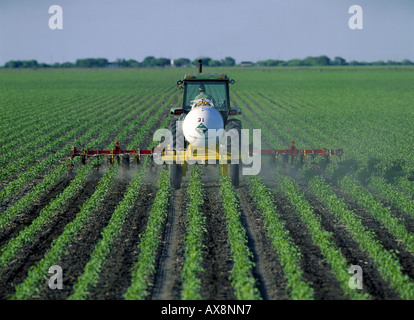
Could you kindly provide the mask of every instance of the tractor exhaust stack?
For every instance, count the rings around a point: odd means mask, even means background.
[[[202,73],[202,61],[200,58],[198,61],[199,65],[198,72],[201,73]]]

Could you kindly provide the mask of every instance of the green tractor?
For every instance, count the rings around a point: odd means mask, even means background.
[[[241,115],[241,108],[230,107],[229,84],[234,84],[235,81],[231,79],[224,73],[202,73],[202,60],[198,60],[199,64],[198,73],[188,73],[184,75],[183,79],[177,82],[178,89],[183,90],[183,98],[181,107],[173,107],[170,111],[172,117],[170,125],[170,130],[172,134],[173,142],[172,150],[174,151],[173,163],[169,163],[170,181],[171,186],[175,189],[179,189],[182,181],[182,177],[185,176],[188,162],[184,155],[181,162],[177,161],[179,152],[185,152],[206,143],[208,129],[213,129],[217,130],[222,129],[230,136],[230,140],[227,144],[228,151],[225,159],[230,160],[227,156],[231,154],[230,150],[232,141],[238,141],[239,146],[237,150],[240,150],[241,131],[242,127],[240,119],[230,118],[230,116]],[[236,188],[239,184],[240,163],[234,164],[227,163],[222,166],[222,173],[229,175]],[[220,160],[218,151],[215,156],[217,160]],[[237,139],[233,139],[233,135],[238,135]],[[205,156],[207,161],[207,153]]]

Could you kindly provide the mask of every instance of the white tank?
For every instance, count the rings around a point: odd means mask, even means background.
[[[183,132],[186,140],[190,143],[196,147],[208,147],[208,129],[216,129],[214,130],[224,129],[224,124],[223,119],[219,111],[215,108],[209,105],[203,105],[199,106],[195,106],[186,116],[183,123]]]

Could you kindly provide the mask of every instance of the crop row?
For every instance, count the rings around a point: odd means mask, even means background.
[[[360,219],[356,216],[354,212],[348,209],[343,199],[337,196],[329,186],[319,177],[314,177],[309,183],[310,189],[313,194],[320,199],[323,203],[335,217],[338,221],[344,224],[351,235],[358,243],[361,250],[367,252],[372,258],[376,266],[384,279],[388,280],[392,286],[398,291],[403,299],[408,299],[412,300],[414,297],[414,284],[407,275],[403,274],[402,268],[395,254],[386,250],[378,240],[374,232],[368,229],[362,224]]]
[[[394,216],[389,207],[384,207],[381,201],[380,201],[371,193],[362,186],[360,182],[346,175],[340,182],[340,188],[357,201],[359,205],[369,212],[374,219],[386,227],[389,232],[403,243],[412,254],[414,251],[414,234],[409,232],[406,228],[403,220]]]
[[[66,167],[66,164],[62,164],[55,170],[51,172],[54,173],[47,176],[40,185],[37,185],[41,188],[36,188],[34,192],[26,194],[26,196],[14,206],[9,209],[5,211],[1,217],[1,226],[3,226],[26,207],[30,205],[36,198],[46,191],[47,186],[53,185],[54,182],[57,181],[64,172],[64,168]],[[94,141],[94,145],[98,146],[97,145],[107,139],[107,137],[111,135],[112,131],[111,127],[108,126],[105,131],[105,134],[102,135]],[[130,126],[123,127],[123,132],[129,133],[134,130],[135,121],[134,120]],[[158,111],[153,117],[152,121],[147,122],[144,126],[148,128],[149,125],[155,121],[161,112],[162,111]],[[144,119],[146,112],[144,112],[136,119]],[[142,138],[142,134],[137,135]],[[108,121],[112,121],[111,117]],[[88,167],[90,171],[92,169]]]
[[[27,276],[24,281],[15,287],[15,294],[12,295],[11,299],[21,300],[31,298],[41,285],[44,284],[45,276],[47,274],[47,270],[58,261],[65,251],[70,243],[82,228],[96,208],[99,203],[105,196],[112,185],[118,171],[116,165],[107,171],[100,181],[95,191],[91,197],[85,201],[75,219],[66,225],[65,228],[60,236],[52,242],[50,249],[46,252],[44,258],[29,269]]]
[[[68,170],[66,164],[62,164],[54,168],[50,173],[46,175],[41,183],[36,185],[33,190],[25,195],[21,200],[14,204],[15,205],[4,212],[0,219],[0,228],[2,227],[18,214],[25,208],[29,206],[39,197],[47,192],[54,183],[60,179],[63,174]],[[9,184],[10,185],[3,190],[7,194],[11,194],[16,188],[20,186],[24,183],[30,181],[31,176],[26,174]],[[94,141],[95,147],[99,143],[101,143],[107,139],[107,137],[111,135],[112,131],[109,125],[106,130]],[[85,137],[85,141],[90,139],[96,131],[92,129],[89,134]],[[109,118],[108,123],[114,120],[113,118]],[[78,159],[74,162],[77,163]],[[47,163],[45,163],[45,168],[46,167]],[[19,181],[20,183],[14,182]]]
[[[41,261],[30,269],[28,276],[23,283],[16,287],[16,294],[14,298],[28,297],[40,285],[41,281],[45,274],[45,268],[49,267],[58,261],[64,251],[66,246],[82,227],[83,223],[91,214],[96,207],[97,203],[103,199],[103,195],[107,192],[118,171],[116,165],[106,173],[99,183],[97,188],[94,193],[84,204],[74,220],[66,226],[65,230],[59,238],[53,242],[52,246]],[[140,130],[127,148],[131,148],[141,141],[145,136],[148,131],[162,113],[162,109],[160,109],[141,127],[145,130]],[[127,208],[127,204],[131,202],[131,196],[136,198],[136,182],[131,184],[129,196],[125,198],[120,210],[120,212],[126,212]],[[126,126],[118,137],[127,135],[133,129],[131,126]],[[91,171],[92,164],[81,169],[86,172]],[[141,177],[145,167],[145,163],[144,165],[138,176]],[[110,228],[108,228],[108,234],[110,234]],[[135,125],[135,120],[131,123]],[[141,115],[145,116],[146,112]],[[79,176],[79,172],[75,179]],[[68,188],[62,193],[65,193]],[[72,182],[69,187],[74,183]]]
[[[169,201],[171,194],[169,183],[169,177],[168,170],[164,169],[158,181],[158,190],[150,212],[146,229],[144,234],[140,237],[139,250],[139,256],[137,261],[133,268],[131,283],[124,295],[125,300],[131,300],[144,299],[148,294],[149,280],[152,275],[156,272],[155,265],[156,254],[160,243],[160,237],[168,212]]]
[[[200,210],[204,202],[202,190],[202,171],[199,166],[192,166],[191,173],[187,190],[189,206],[188,204],[187,214],[188,220],[187,235],[185,238],[185,243],[184,264],[181,273],[183,291],[181,296],[183,300],[194,300],[201,299],[200,291],[201,281],[199,277],[200,273],[204,271],[202,266],[203,256],[203,237],[206,231],[206,226],[205,217]]]
[[[18,126],[9,130],[12,130],[10,136],[3,136],[2,142],[0,142],[0,163],[3,165],[7,163],[6,159],[12,154],[17,158],[24,154],[21,150],[24,145],[29,151],[32,149],[25,146],[27,143],[31,143],[35,139],[53,135],[51,134],[58,129],[67,131],[70,123],[73,125],[73,118],[78,119],[83,117],[82,113],[88,112],[83,108],[81,102],[74,106],[72,101],[69,109],[71,111],[63,114],[61,108],[54,108],[54,110],[49,110],[49,115],[53,121],[49,121],[41,126],[38,120],[33,124],[28,121],[20,131]],[[93,101],[91,98],[89,103]],[[83,103],[88,103],[88,100]]]
[[[85,132],[82,136],[74,140],[68,141],[64,147],[52,154],[41,162],[37,163],[37,162],[36,154],[29,154],[25,159],[26,162],[36,163],[21,174],[14,180],[9,183],[0,193],[0,201],[4,201],[14,194],[14,192],[26,185],[33,179],[47,170],[52,166],[57,164],[62,159],[66,158],[69,154],[72,145],[84,145],[96,136],[100,130],[100,125],[104,124],[108,124],[106,128],[104,126],[104,131],[109,137],[110,131],[110,124],[117,120],[122,121],[122,109],[121,107],[117,110],[107,110],[107,112],[102,114],[98,117],[90,120],[84,123],[78,128],[77,132]],[[96,146],[96,140],[91,144]],[[11,164],[12,168],[15,164]],[[114,114],[110,116],[113,112]]]
[[[376,196],[363,187],[356,179],[351,179],[348,175],[340,181],[339,186],[341,191],[345,192],[350,197],[349,202],[353,199],[383,225],[400,241],[412,252],[412,235],[405,227],[405,220],[397,219],[388,207],[376,199]],[[383,275],[400,294],[404,299],[412,296],[412,285],[409,278],[401,272],[401,267],[397,259],[391,254],[386,251],[382,253],[383,247],[375,241],[371,231],[364,229],[369,240],[363,240],[359,238],[362,228],[358,231],[350,234],[358,241],[365,241],[360,246],[361,250],[368,252],[376,259],[376,265]],[[403,177],[396,179],[397,183],[393,185],[387,183],[383,177],[371,176],[368,180],[368,188],[385,201],[387,201],[406,214],[412,215],[413,202],[412,197],[412,182]],[[236,97],[236,103],[243,104],[247,122],[257,128],[261,122],[266,124],[266,128],[262,132],[262,136],[276,148],[278,140],[279,130],[284,130],[277,121],[268,116],[269,112],[263,113],[264,108],[255,108],[255,118],[249,116],[252,108],[246,104],[246,100]],[[303,206],[296,209],[305,218],[304,212],[310,212],[312,206],[303,204],[305,200],[293,196],[290,201],[296,208],[300,202]],[[304,132],[296,130],[304,126],[310,125],[302,122],[298,119],[297,123],[289,127],[296,131],[295,140],[301,141],[297,137],[304,137],[306,141],[310,141]],[[341,269],[342,276],[337,274],[338,279],[342,277],[342,288],[352,293],[347,287],[350,276],[343,271],[348,270],[343,263]],[[336,204],[338,208],[333,205],[329,206],[329,210],[334,213],[339,211],[343,213],[345,209]],[[321,180],[317,186],[325,191],[330,188],[328,183]],[[333,202],[334,194],[324,197],[324,203],[327,207],[329,202]],[[285,194],[289,185],[284,177],[280,181]],[[354,145],[353,139],[349,139],[348,147],[358,151],[358,146]],[[377,165],[376,174],[384,173],[383,167]],[[350,231],[352,226],[356,228],[357,221],[349,222]],[[317,226],[314,231],[323,235],[323,231],[316,231],[322,227]],[[346,219],[355,219],[349,212]],[[312,137],[320,137],[320,135],[314,132]],[[293,194],[298,193],[298,190],[290,189]],[[308,173],[312,170],[306,169],[302,173]],[[255,95],[249,102],[257,100]],[[311,176],[316,173],[300,176],[303,177]],[[312,226],[307,221],[306,226]],[[279,108],[277,114],[281,114]],[[337,263],[339,267],[342,263]],[[368,249],[369,245],[373,247]],[[330,169],[335,168],[333,165]],[[317,128],[322,126],[314,126]]]
[[[57,129],[49,135],[37,138],[35,138],[32,142],[17,150],[18,151],[4,156],[4,167],[0,175],[0,181],[5,179],[19,171],[29,168],[31,164],[40,159],[44,156],[60,148],[65,145],[67,145],[77,136],[88,128],[88,125],[92,126],[99,121],[101,121],[111,114],[111,107],[106,107],[106,113],[101,110],[99,104],[91,111],[89,117],[96,120],[93,122],[84,120],[84,124],[79,121],[72,121],[66,124],[62,123],[62,127]],[[6,165],[15,155],[16,160]]]
[[[233,266],[230,278],[237,298],[241,300],[261,299],[258,289],[255,285],[255,279],[252,274],[252,270],[255,264],[253,261],[253,256],[247,244],[247,238],[245,229],[240,220],[241,211],[236,192],[234,187],[229,177],[225,175],[220,178],[220,193],[223,205],[223,209],[226,217],[226,223],[229,242],[233,259]]]
[[[10,175],[19,170],[25,168],[32,163],[34,159],[38,160],[42,156],[63,146],[62,152],[69,152],[67,151],[71,146],[71,141],[81,133],[88,131],[89,128],[93,127],[97,130],[105,127],[110,123],[108,118],[114,116],[122,110],[125,111],[128,109],[132,111],[135,105],[130,103],[131,96],[122,103],[105,103],[106,107],[104,108],[100,105],[95,105],[92,109],[89,105],[83,119],[81,116],[82,112],[74,121],[71,117],[66,118],[68,128],[71,130],[63,136],[59,136],[53,141],[32,153],[29,152],[44,144],[44,142],[49,140],[44,137],[37,139],[23,148],[19,149],[18,153],[29,154],[25,157],[22,157],[17,160],[4,169],[2,171],[1,177],[5,178]],[[137,104],[149,97],[149,93],[141,97],[141,99],[135,102]],[[128,115],[125,121],[129,120],[128,118],[133,116],[135,113],[125,113]],[[60,152],[55,152],[54,159],[60,155]],[[61,121],[64,129],[66,129],[63,121]],[[99,113],[99,116],[94,115],[94,113]]]
[[[402,192],[396,187],[390,184],[388,184],[385,178],[381,177],[372,176],[370,179],[369,186],[378,195],[384,200],[388,201],[397,208],[409,215],[414,216],[414,201],[407,195]]]
[[[91,255],[91,257],[84,269],[84,271],[76,283],[73,288],[74,292],[68,299],[72,300],[85,299],[88,297],[88,293],[97,283],[99,279],[99,273],[103,264],[105,263],[106,258],[113,248],[113,244],[115,239],[121,230],[127,216],[130,212],[138,196],[140,188],[142,183],[142,179],[149,161],[146,157],[136,175],[131,181],[124,197],[117,207],[112,215],[110,220],[102,232],[102,238],[96,245]],[[145,267],[150,269],[153,268],[153,262],[146,261]],[[154,209],[155,214],[161,214],[159,210]],[[141,132],[140,135],[142,136],[147,132]],[[153,233],[155,230],[146,228]],[[166,121],[164,121],[162,126],[166,126]],[[153,141],[150,146],[151,147],[155,146]],[[154,236],[158,237],[158,233]]]
[[[313,241],[318,247],[324,257],[331,267],[332,272],[335,274],[340,285],[344,292],[352,299],[365,299],[369,298],[367,294],[360,293],[349,286],[349,281],[350,277],[348,272],[349,266],[345,258],[333,240],[333,235],[321,227],[321,220],[319,216],[315,214],[312,206],[306,198],[304,194],[300,192],[299,188],[295,182],[290,178],[285,176],[279,176],[278,179],[280,181],[279,188],[281,193],[285,195],[306,227]]]
[[[87,175],[93,171],[93,163],[89,163],[88,165],[78,170],[76,177],[64,191],[51,201],[51,203],[40,211],[39,215],[32,224],[21,231],[18,236],[8,242],[2,249],[2,254],[0,258],[0,266],[5,266],[21,247],[24,244],[32,240],[37,231],[42,227],[47,224],[52,214],[59,211],[67,201],[71,198],[80,190],[87,180]],[[5,214],[7,215],[2,215],[3,226],[6,223],[13,217],[10,213],[11,211],[15,214],[20,211],[11,210]],[[5,221],[6,216],[8,219]]]
[[[123,119],[122,114],[118,114],[115,110],[112,111],[113,115],[99,124],[100,117],[94,122],[96,125],[80,138],[72,142],[77,145],[84,145],[96,135],[100,127],[104,127],[98,139],[96,139],[86,146],[92,148],[96,148],[101,143],[108,139],[114,133],[110,125],[117,125],[125,130],[121,132],[131,133],[136,129],[137,121],[142,121],[147,114],[155,107],[155,104],[137,117],[136,118],[135,113],[127,113],[135,109],[134,104],[122,112],[128,114]],[[5,189],[0,192],[0,200],[4,200],[11,196],[14,192],[29,182],[40,173],[47,169],[61,158],[67,157],[71,147],[71,142],[62,149],[51,156],[45,161],[36,165],[31,169],[22,174],[15,180],[10,183]],[[36,195],[27,194],[18,205],[19,209],[12,209],[15,211],[20,210],[32,202],[29,202],[42,194],[44,194],[52,184],[60,178],[66,164],[62,164],[46,175],[43,181],[40,185],[36,186],[34,191]],[[141,106],[144,107],[151,106],[151,100]],[[86,123],[85,126],[92,125],[92,123]],[[126,122],[129,121],[129,125],[125,127]],[[126,135],[117,137],[122,139]],[[113,122],[118,119],[117,123]],[[136,112],[140,112],[139,108]],[[134,117],[135,121],[131,121]],[[107,116],[104,113],[103,117]],[[118,108],[121,109],[122,105]],[[137,144],[133,147],[136,148]],[[112,141],[118,141],[116,139]]]
[[[308,300],[313,299],[313,290],[309,284],[303,280],[303,271],[301,267],[301,257],[300,250],[293,241],[274,203],[274,198],[269,189],[260,180],[257,176],[248,180],[248,184],[250,192],[256,206],[260,211],[264,219],[264,224],[273,248],[277,254],[283,268],[284,275],[287,280],[287,285],[286,290],[292,299],[297,300]]]
[[[36,137],[40,133],[46,132],[50,128],[60,125],[58,119],[66,119],[64,118],[76,119],[76,112],[82,112],[82,106],[86,105],[92,102],[99,104],[103,101],[108,101],[112,98],[109,96],[98,98],[90,97],[86,99],[77,96],[73,97],[61,97],[57,102],[52,99],[47,99],[37,96],[30,96],[23,100],[17,97],[18,102],[12,100],[11,102],[1,104],[9,106],[5,112],[10,112],[10,117],[5,117],[2,119],[3,123],[0,136],[0,154],[2,154],[7,150],[14,149],[20,144],[25,143]],[[20,109],[20,113],[15,111]],[[36,107],[41,105],[41,108]],[[55,121],[50,121],[52,119]]]

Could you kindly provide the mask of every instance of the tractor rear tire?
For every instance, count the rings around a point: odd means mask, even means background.
[[[178,164],[175,163],[167,165],[169,166],[169,173],[170,187],[174,189],[179,189],[181,188],[182,176],[182,166],[179,164]]]
[[[238,133],[238,150],[240,150],[241,146],[241,133],[242,125],[240,120],[238,119],[232,119],[228,120],[225,126],[225,131],[228,132],[233,129]],[[231,150],[231,143],[227,143],[228,152],[229,151]],[[230,134],[229,136],[232,137],[235,135],[231,133]],[[232,139],[231,139],[232,141],[234,140]]]
[[[177,126],[177,120],[179,125],[183,121],[185,117],[186,116],[182,117],[178,118],[180,119],[172,119],[170,123],[170,130],[172,134],[173,141],[173,145],[172,146],[174,150],[178,150],[180,151],[184,150],[185,146],[185,140],[183,131],[181,125]]]
[[[239,179],[240,169],[240,165],[238,164],[229,164],[228,168],[228,172],[230,179],[235,188],[239,187],[240,177]]]
[[[225,131],[227,132],[233,129],[237,132],[238,136],[238,146],[237,151],[241,151],[241,133],[242,125],[240,120],[238,119],[231,119],[229,120],[228,120],[225,126]],[[230,163],[229,162],[228,169],[228,174],[232,183],[235,187],[239,186],[240,179],[239,174],[240,176],[240,163],[234,164]],[[227,148],[228,152],[231,152],[231,141],[235,141],[234,140],[233,138],[234,136],[234,131],[232,131],[233,133],[230,133],[231,140],[229,144],[229,141],[227,144]],[[240,158],[239,161],[240,162]]]

